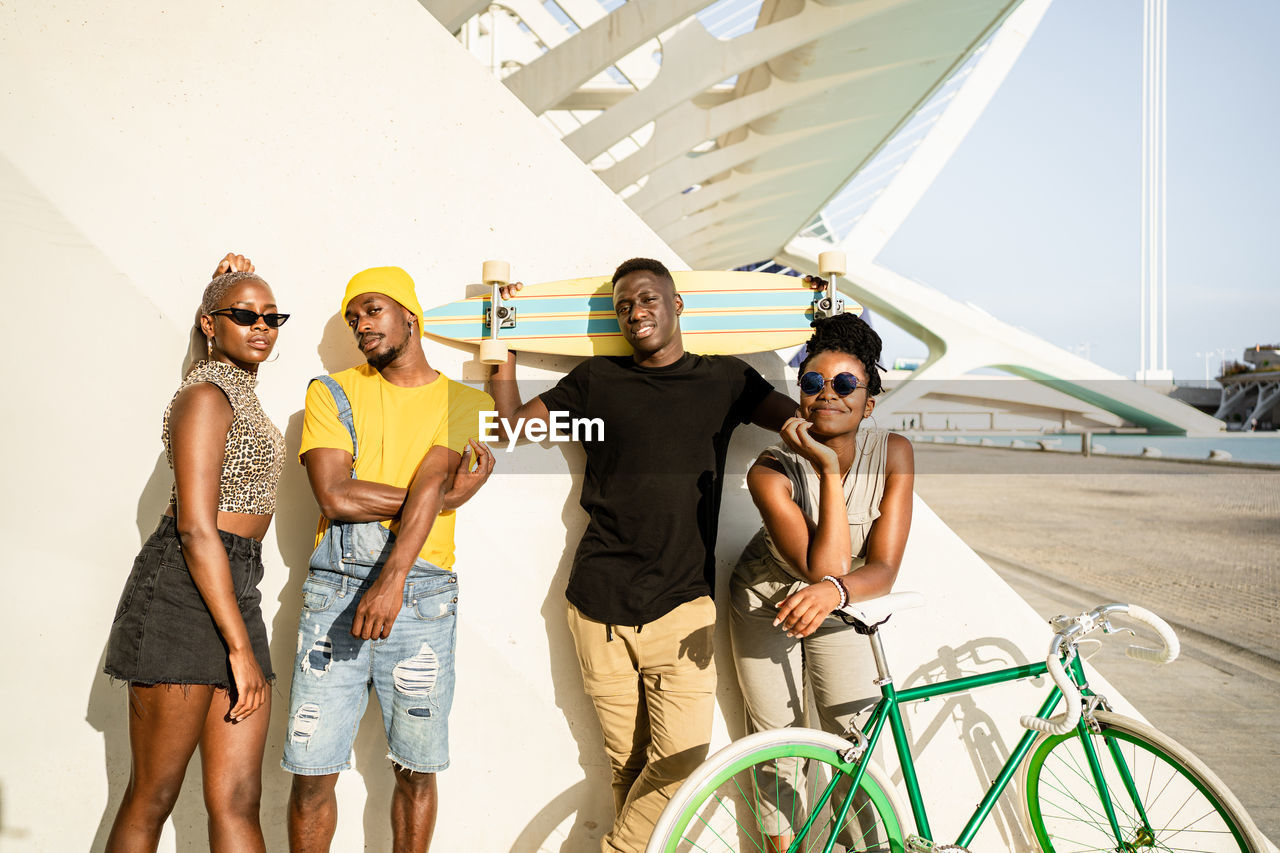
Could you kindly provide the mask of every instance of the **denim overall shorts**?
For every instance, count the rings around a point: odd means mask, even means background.
[[[377,693],[389,749],[387,756],[395,765],[417,772],[435,772],[448,767],[448,721],[455,685],[454,661],[458,594],[457,575],[419,558],[414,563],[405,583],[403,603],[387,639],[363,640],[350,634],[356,609],[364,590],[376,579],[395,538],[381,523],[331,523],[312,555],[303,595],[282,768],[299,775],[326,775],[350,768],[352,746],[372,688]],[[334,396],[340,419],[351,435],[354,463],[358,447],[349,400],[339,384],[328,375],[311,380],[323,382]]]

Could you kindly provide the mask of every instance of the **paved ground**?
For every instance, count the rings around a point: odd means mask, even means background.
[[[1092,661],[1151,721],[1204,759],[1240,798],[1268,838],[1280,840],[1280,800],[1276,778],[1280,760],[1280,490],[1280,471],[1025,451],[917,444],[917,492],[947,523],[1046,618],[1108,601],[1136,602],[1166,617],[1178,630],[1184,649],[1182,657],[1162,672],[1123,656],[1121,643],[1107,644]]]

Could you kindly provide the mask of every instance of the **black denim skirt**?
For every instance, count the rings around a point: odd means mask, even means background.
[[[187,568],[173,517],[165,516],[141,549],[126,583],[115,614],[109,638],[104,671],[111,677],[138,684],[208,684],[226,688],[232,684],[227,647]],[[266,678],[273,679],[266,630],[260,607],[261,595],[258,586],[264,573],[259,542],[219,530],[229,560],[232,583],[256,658]]]

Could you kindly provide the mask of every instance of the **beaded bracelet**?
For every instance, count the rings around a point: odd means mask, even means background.
[[[834,576],[824,576],[823,580],[829,581],[834,584],[839,592],[840,598],[840,602],[836,609],[841,609],[848,604],[848,593],[846,589],[839,579]]]

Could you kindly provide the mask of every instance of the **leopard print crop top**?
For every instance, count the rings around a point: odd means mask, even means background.
[[[200,383],[210,383],[222,390],[232,405],[233,417],[227,435],[220,479],[218,511],[269,515],[275,511],[277,486],[285,458],[285,442],[282,434],[264,413],[255,391],[257,377],[233,365],[217,361],[199,361],[187,375],[172,399],[188,386]],[[162,438],[170,468],[174,468],[170,428],[171,401],[164,414]],[[176,483],[171,495],[171,506],[176,507]]]

